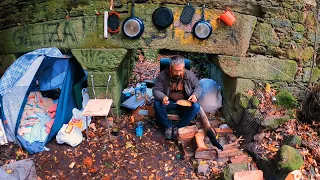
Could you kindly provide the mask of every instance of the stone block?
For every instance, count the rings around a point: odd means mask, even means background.
[[[231,163],[233,164],[228,164],[223,171],[224,175],[225,176],[223,176],[225,180],[233,180],[234,174],[237,172],[243,171],[247,171],[248,169],[248,167],[246,163],[239,164],[235,164]]]
[[[102,72],[107,71],[111,72],[117,70],[120,64],[124,59],[127,53],[127,49],[117,48],[115,49],[72,49],[73,54],[82,66],[84,69],[94,71],[100,71]]]
[[[286,28],[284,27],[290,28],[292,27],[292,23],[289,21],[291,20],[279,18],[272,18],[268,21],[273,25],[277,27],[284,28]]]
[[[303,27],[305,26],[299,23],[294,23],[293,29],[298,32],[304,32],[305,28]]]
[[[279,126],[281,125],[290,119],[290,117],[288,116],[272,115],[270,115],[266,117],[265,118],[261,123],[261,126],[268,128],[274,129]]]
[[[223,72],[231,77],[236,77],[250,79],[273,80],[284,81],[288,81],[292,82],[296,73],[297,67],[297,62],[290,60],[281,60],[277,58],[270,58],[265,56],[259,55],[254,57],[248,58],[242,58],[238,57],[226,56],[219,55],[217,65],[221,68]]]
[[[266,6],[261,6],[261,10],[265,13],[276,14],[281,14],[283,12],[283,8],[281,7]]]
[[[302,14],[295,11],[291,12],[288,14],[289,21],[290,20],[292,22],[298,22],[303,18],[299,15]]]
[[[279,38],[278,37],[276,33],[270,24],[264,23],[258,23],[255,31],[254,32],[254,36],[257,37],[260,43],[261,44],[267,46],[279,46],[280,44]]]
[[[303,164],[304,163],[302,155],[298,152],[298,150],[290,146],[286,145],[285,145],[283,146],[282,146],[279,152],[279,156],[278,169],[281,171],[290,172],[295,170],[299,170],[300,168]]]
[[[268,46],[265,54],[270,55],[277,57],[283,56],[287,53],[281,49],[282,48],[272,46]]]
[[[314,52],[314,51],[313,47],[309,46],[304,48],[305,47],[299,46],[293,48],[292,47],[287,50],[287,55],[289,59],[299,60],[308,61],[312,59]]]
[[[250,45],[249,51],[253,53],[262,54],[266,52],[266,48],[264,46],[254,45]]]
[[[318,67],[314,67],[312,72],[311,81],[311,82],[315,82],[319,80],[320,76],[320,69]],[[303,82],[309,82],[310,77],[311,73],[311,67],[306,67],[308,68],[304,68],[303,79],[302,78]]]
[[[214,31],[214,35],[210,36],[206,41],[200,41],[192,35],[192,27],[201,17],[201,8],[197,8],[193,19],[190,25],[184,25],[180,23],[180,15],[184,6],[171,5],[167,4],[167,7],[173,11],[174,17],[174,23],[164,31],[160,31],[155,28],[152,22],[152,14],[159,5],[150,3],[135,4],[135,16],[140,17],[145,24],[145,29],[141,37],[134,40],[124,37],[122,33],[109,35],[107,40],[103,36],[103,16],[95,16],[95,10],[99,11],[105,9],[106,5],[104,1],[99,1],[100,6],[96,10],[92,4],[92,9],[84,8],[84,17],[76,17],[28,25],[4,30],[0,32],[0,53],[5,54],[26,52],[43,47],[50,47],[54,46],[61,49],[72,49],[77,48],[81,49],[88,48],[119,48],[131,49],[136,48],[165,49],[182,51],[207,53],[214,54],[223,54],[239,56],[245,56],[248,49],[253,30],[256,23],[256,17],[248,15],[241,14],[234,12],[237,20],[233,26],[229,27],[219,20],[219,15],[224,11],[216,9],[206,9],[205,19],[209,19]],[[130,11],[126,14],[121,14],[120,21],[122,21],[130,16]]]
[[[10,54],[8,55],[0,55],[0,77],[2,76],[7,69],[17,58],[14,54]]]
[[[247,79],[237,78],[236,83],[236,93],[239,93],[248,92],[248,90],[253,89],[255,85],[254,86],[254,82],[250,79]]]
[[[284,143],[286,145],[293,146],[291,147],[301,146],[302,140],[301,136],[296,135],[293,135],[286,137]]]

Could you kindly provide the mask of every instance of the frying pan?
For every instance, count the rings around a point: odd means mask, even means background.
[[[113,11],[114,2],[115,1],[111,0],[110,7],[111,12],[109,12],[108,17],[109,15],[108,20],[108,31],[111,33],[115,33],[119,32],[120,28],[120,20],[119,22],[120,14],[117,12]]]
[[[154,11],[152,16],[152,20],[157,29],[164,29],[168,27],[172,24],[173,20],[173,14],[171,10],[169,8],[165,7],[159,7]]]
[[[139,18],[134,16],[134,0],[132,0],[132,6],[131,17],[128,18],[123,22],[122,29],[125,35],[126,36],[131,39],[135,39],[140,37],[142,34],[144,30],[144,25],[143,21]]]
[[[207,22],[204,18],[205,5],[203,5],[202,12],[202,16],[200,20],[194,24],[193,29],[193,33],[198,39],[202,40],[206,39],[211,35],[212,31],[212,27],[209,22]]]

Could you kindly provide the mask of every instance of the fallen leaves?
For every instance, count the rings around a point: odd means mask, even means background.
[[[71,165],[67,166],[72,169],[76,163],[77,162],[73,162],[69,164]]]
[[[84,157],[83,163],[85,166],[90,167],[91,167],[93,163],[93,159],[90,157],[86,157],[85,159]]]

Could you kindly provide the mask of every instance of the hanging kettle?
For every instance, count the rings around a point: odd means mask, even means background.
[[[194,24],[193,29],[193,33],[198,39],[202,40],[206,39],[211,36],[212,31],[212,27],[209,22],[205,20],[204,15],[205,9],[205,5],[203,5],[202,12],[202,16],[200,20]]]
[[[131,17],[127,18],[123,23],[122,28],[122,30],[127,37],[133,39],[139,38],[142,34],[144,30],[144,25],[143,21],[139,18],[134,16],[134,0],[132,0],[132,4]]]

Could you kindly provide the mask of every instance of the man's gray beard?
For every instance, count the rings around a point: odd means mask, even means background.
[[[180,76],[173,76],[173,80],[178,81],[179,81],[183,78]]]

